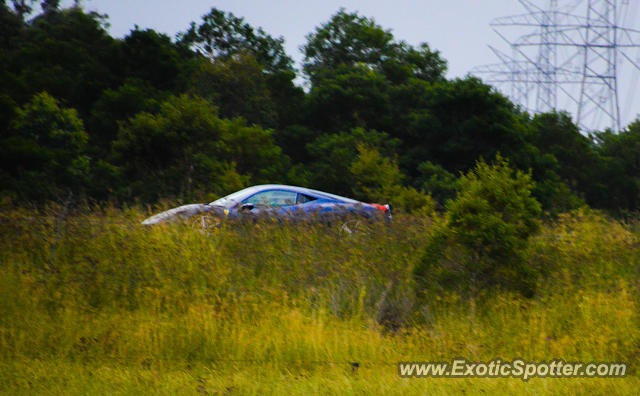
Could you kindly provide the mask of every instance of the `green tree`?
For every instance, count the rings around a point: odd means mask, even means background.
[[[455,197],[458,186],[458,178],[453,174],[448,172],[441,166],[428,161],[422,163],[418,166],[419,178],[422,182],[422,190],[429,193],[438,204],[443,207],[449,199],[453,199]]]
[[[426,208],[431,211],[434,207],[434,203],[431,197],[410,187],[403,186],[404,177],[400,171],[396,162],[381,155],[378,149],[362,144],[357,144],[358,155],[349,168],[354,182],[352,189],[354,197],[367,202],[390,203],[394,209],[399,209],[406,212],[413,212]]]
[[[193,22],[187,31],[179,35],[179,42],[183,45],[190,47],[212,60],[219,59],[229,59],[239,54],[246,53],[252,54],[268,73],[285,72],[292,71],[292,60],[285,52],[283,38],[273,38],[260,28],[256,29],[244,22],[243,18],[237,17],[231,13],[226,13],[213,7],[209,13],[202,17],[202,23],[198,26]]]
[[[167,92],[156,90],[149,82],[139,79],[131,78],[126,80],[124,84],[115,89],[105,89],[92,108],[88,123],[88,127],[91,133],[90,138],[91,148],[99,157],[106,158],[110,153],[110,148],[118,133],[118,124],[124,122],[137,113],[145,111],[151,112],[157,109],[159,102],[171,95]]]
[[[105,17],[95,13],[85,13],[79,7],[41,14],[29,22],[20,37],[19,44],[10,54],[6,67],[14,82],[10,87],[13,99],[19,103],[24,103],[36,93],[46,91],[78,110],[82,117],[88,115],[92,105],[100,96],[104,89],[117,86],[119,77],[116,72],[121,64],[116,41],[110,37],[104,27]]]
[[[419,184],[423,180],[419,180],[418,166],[425,161],[430,161],[441,166],[447,171],[453,173],[464,172],[472,168],[478,158],[493,158],[498,152],[514,161],[526,147],[526,126],[517,115],[511,102],[491,87],[472,77],[430,84],[414,80],[396,89],[391,99],[395,107],[393,124],[399,126],[391,134],[403,142],[400,163],[402,169]]]
[[[306,107],[306,125],[315,131],[333,133],[353,128],[374,129],[387,132],[393,137],[401,138],[401,131],[407,128],[400,115],[406,113],[406,108],[395,104],[393,95],[397,87],[415,79],[426,84],[436,81],[444,81],[445,61],[441,59],[437,51],[432,51],[426,43],[415,48],[395,39],[391,32],[376,24],[374,20],[341,9],[327,22],[307,36],[307,42],[303,48],[305,55],[304,71],[311,84]]]
[[[636,120],[618,134],[606,131],[597,135],[599,143],[597,149],[602,159],[602,168],[597,178],[600,185],[604,187],[601,195],[597,198],[597,202],[600,206],[615,212],[631,212],[640,210],[640,120]]]
[[[14,51],[20,46],[26,25],[4,2],[0,4],[0,87],[2,87],[2,93],[0,93],[0,133],[5,132],[12,117],[17,98],[16,93],[20,91],[21,84],[12,68],[12,59]]]
[[[8,133],[8,128],[10,123],[13,119],[15,115],[16,111],[16,105],[9,95],[4,94],[0,94],[0,136],[5,136],[6,133]]]
[[[89,171],[89,159],[84,153],[88,138],[83,125],[75,110],[60,107],[59,102],[47,93],[41,93],[33,97],[31,101],[17,110],[14,122],[10,126],[8,134],[0,141],[0,156],[2,163],[0,177],[3,190],[19,197],[27,199],[54,199],[71,192],[81,192],[88,181]]]
[[[156,113],[143,112],[137,114],[121,126],[117,140],[114,144],[115,163],[122,169],[122,175],[129,185],[124,194],[127,198],[139,197],[146,201],[152,201],[162,197],[177,197],[185,199],[208,198],[205,194],[221,195],[238,189],[251,182],[277,181],[277,176],[283,174],[286,158],[282,157],[279,148],[273,144],[270,130],[246,126],[242,119],[227,120],[219,118],[214,107],[203,98],[183,96],[171,97],[162,103]]]
[[[309,152],[309,147],[313,146],[309,143],[314,141],[320,134],[306,126],[293,123],[278,129],[274,133],[274,138],[278,146],[282,148],[283,152],[295,163],[307,164],[312,161],[311,155]]]
[[[220,108],[221,114],[241,115],[252,122],[256,122],[265,127],[277,126],[281,128],[296,122],[300,119],[300,109],[304,96],[302,89],[294,85],[295,73],[292,60],[286,53],[283,39],[272,37],[260,28],[254,28],[236,15],[213,8],[203,17],[200,26],[193,23],[187,31],[179,35],[179,45],[192,49],[200,55],[214,63],[213,67],[201,66],[196,73],[195,93],[214,101]],[[250,103],[245,103],[242,99],[249,99]],[[231,99],[231,103],[226,103],[226,99]],[[212,91],[202,92],[207,89]]]
[[[332,133],[342,130],[359,127],[366,129],[377,129],[382,130],[389,125],[390,113],[389,82],[380,74],[363,67],[352,67],[342,66],[335,73],[315,83],[308,96],[308,103],[310,114],[310,123],[314,129]]]
[[[385,201],[390,198],[389,193],[392,186],[400,185],[402,181],[402,175],[399,170],[396,163],[388,158],[381,156],[377,149],[363,144],[357,144],[358,155],[350,167],[350,171],[354,178],[353,193],[357,199],[375,201]]]
[[[417,49],[401,41],[396,41],[390,31],[385,30],[372,19],[361,16],[356,13],[348,13],[342,8],[326,23],[307,36],[307,42],[303,48],[305,56],[304,71],[314,84],[320,79],[344,66],[351,67],[361,67],[380,72],[393,83],[398,83],[410,77],[415,77],[431,81],[441,79],[446,69],[446,62],[440,58],[438,52],[431,51],[427,44],[423,43]]]
[[[353,176],[350,170],[351,165],[358,155],[358,145],[362,144],[379,149],[383,155],[392,156],[393,150],[397,142],[389,138],[387,134],[373,130],[367,131],[361,128],[355,128],[347,132],[343,132],[335,134],[325,134],[320,136],[312,142],[307,144],[307,149],[312,159],[309,168],[313,176],[310,183],[316,188],[343,195],[351,195],[354,183]]]
[[[550,155],[558,161],[552,170],[559,175],[562,181],[575,191],[588,193],[593,180],[590,171],[598,167],[598,157],[594,146],[587,137],[581,134],[577,126],[571,119],[570,115],[565,112],[554,112],[535,115],[532,121],[532,125],[534,129],[533,142],[542,155]]]
[[[449,201],[443,222],[439,224],[429,237],[425,251],[414,271],[422,288],[437,287],[449,288],[474,296],[483,288],[498,287],[519,291],[530,297],[536,288],[538,270],[527,262],[525,255],[529,237],[538,231],[539,225],[540,204],[531,195],[534,184],[529,175],[512,169],[506,161],[498,156],[495,164],[490,165],[481,160],[475,168],[460,178],[460,189],[455,200]]]
[[[141,30],[136,26],[124,39],[120,44],[119,49],[121,58],[120,71],[126,79],[138,79],[149,82],[155,89],[177,92],[187,81],[181,81],[181,70],[191,70],[186,66],[192,55],[181,50],[181,47],[173,43],[169,37],[151,29]]]
[[[1,53],[0,60],[6,60],[7,53],[2,52],[16,47],[15,41],[19,38],[25,23],[13,12],[9,8],[6,4],[0,2],[0,49]]]
[[[96,199],[106,199],[116,196],[121,187],[128,184],[127,180],[120,177],[117,167],[112,164],[116,161],[113,157],[112,146],[118,137],[119,125],[126,123],[128,119],[141,112],[154,112],[158,110],[160,103],[171,95],[165,91],[158,91],[147,81],[132,78],[126,80],[124,84],[116,89],[108,89],[104,90],[99,100],[94,104],[87,122],[87,128],[90,133],[89,145],[87,151],[92,157],[96,159],[92,165],[92,180],[89,193]]]
[[[242,117],[251,124],[257,124],[265,128],[276,127],[278,118],[277,105],[273,98],[269,87],[267,75],[263,72],[263,68],[252,55],[245,53],[229,59],[218,59],[211,61],[201,62],[200,67],[194,77],[195,81],[193,90],[196,94],[209,100],[218,107],[220,116],[224,118]]]

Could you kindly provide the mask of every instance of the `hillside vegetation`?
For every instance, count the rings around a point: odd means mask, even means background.
[[[169,394],[408,394],[495,393],[536,394],[631,394],[640,384],[634,369],[638,363],[640,341],[637,273],[640,265],[640,247],[637,225],[622,224],[590,210],[572,212],[544,225],[528,244],[526,260],[546,268],[533,299],[505,290],[483,289],[470,299],[450,291],[426,298],[416,291],[413,269],[437,218],[401,216],[390,226],[377,227],[367,233],[344,236],[327,226],[265,224],[225,227],[206,234],[186,223],[147,228],[138,225],[148,212],[139,208],[81,207],[66,213],[63,207],[49,206],[45,209],[19,208],[5,204],[0,212],[0,331],[0,390],[9,394],[82,394],[86,393]],[[625,379],[449,379],[400,379],[395,364],[399,361],[446,361],[456,356],[479,360],[524,358],[534,360],[627,361],[633,373]]]

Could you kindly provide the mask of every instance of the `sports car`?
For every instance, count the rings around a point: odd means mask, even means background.
[[[296,186],[270,184],[253,186],[236,192],[206,204],[191,204],[180,206],[158,214],[144,220],[142,224],[149,225],[178,220],[190,220],[193,224],[206,228],[219,225],[223,221],[227,220],[236,221],[257,220],[263,218],[294,221],[305,219],[332,223],[336,221],[342,222],[343,229],[350,233],[357,225],[361,219],[382,219],[389,222],[392,218],[390,206],[363,202],[333,194]]]

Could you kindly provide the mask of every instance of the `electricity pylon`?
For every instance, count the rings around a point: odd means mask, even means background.
[[[635,8],[629,6],[629,1],[605,0],[549,0],[546,8],[542,8],[530,0],[518,0],[527,12],[519,15],[496,18],[491,23],[492,29],[510,46],[511,54],[506,54],[495,48],[489,47],[499,59],[500,63],[473,68],[471,73],[479,76],[487,83],[494,84],[524,109],[531,112],[546,112],[554,110],[565,110],[574,114],[575,120],[581,130],[586,131],[609,128],[615,132],[620,130],[622,121],[620,99],[620,73],[623,65],[630,65],[632,74],[637,76],[640,71],[640,58],[633,56],[632,52],[640,48],[640,30],[624,26],[626,21],[635,14]],[[517,39],[508,38],[509,32],[521,32]]]

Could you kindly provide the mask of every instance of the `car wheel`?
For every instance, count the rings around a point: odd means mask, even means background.
[[[339,232],[341,236],[347,236],[357,234],[366,234],[370,232],[368,225],[363,221],[359,219],[353,219],[351,220],[347,220],[341,223],[340,227]]]
[[[219,217],[205,214],[206,215],[199,215],[195,216],[191,221],[191,225],[195,228],[202,231],[207,232],[213,229],[220,227],[221,222]]]

